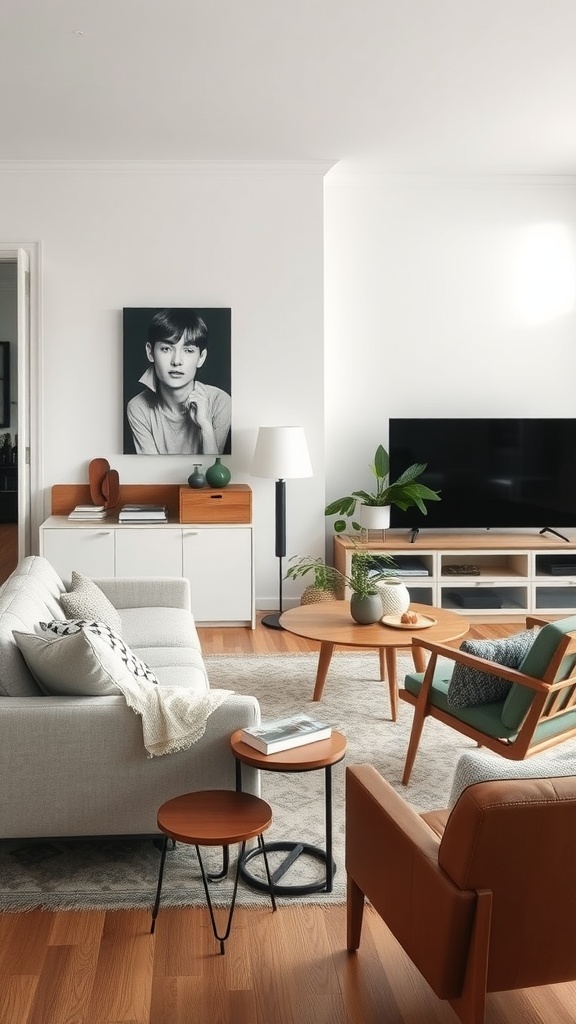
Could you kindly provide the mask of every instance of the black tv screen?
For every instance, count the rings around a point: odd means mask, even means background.
[[[441,501],[427,503],[428,515],[422,515],[415,507],[404,512],[391,506],[391,527],[439,529],[478,528],[551,528],[576,526],[576,419],[565,418],[541,419],[394,418],[389,424],[390,480],[394,481],[412,463],[427,463],[427,468],[420,480],[441,493]]]

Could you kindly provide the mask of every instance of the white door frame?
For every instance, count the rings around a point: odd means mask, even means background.
[[[43,497],[41,486],[43,458],[41,435],[42,414],[41,359],[41,242],[0,242],[0,261],[8,261],[17,263],[18,356],[18,560],[29,554],[37,554],[39,527],[44,518]]]

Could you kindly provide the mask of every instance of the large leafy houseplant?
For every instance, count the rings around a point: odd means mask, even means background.
[[[335,515],[348,518],[339,518],[334,523],[334,531],[341,534],[346,528],[347,522],[355,513],[357,504],[382,507],[394,505],[403,510],[416,506],[422,514],[427,515],[426,501],[441,501],[439,493],[417,481],[427,467],[427,463],[416,463],[407,468],[394,482],[389,483],[389,455],[383,446],[379,445],[376,450],[374,460],[370,468],[376,480],[376,489],[372,492],[362,490],[354,491],[349,495],[337,499],[326,506],[325,515],[330,516]],[[362,524],[352,519],[351,525],[354,530],[361,530]]]

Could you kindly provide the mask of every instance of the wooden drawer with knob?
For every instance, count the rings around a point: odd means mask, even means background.
[[[203,488],[180,487],[179,496],[179,522],[184,523],[252,523],[252,491],[248,484],[230,484],[221,489],[207,487]]]

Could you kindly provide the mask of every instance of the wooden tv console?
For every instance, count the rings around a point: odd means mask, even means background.
[[[412,544],[409,534],[394,534],[371,531],[367,537],[334,536],[334,566],[348,575],[354,551],[364,551],[376,556],[386,553],[397,559],[399,573],[408,587],[413,601],[460,612],[466,616],[498,621],[522,618],[528,613],[555,616],[576,614],[576,540],[565,541],[549,535],[509,534],[478,534],[420,533]],[[475,566],[479,571],[477,575],[451,574],[451,566]]]

